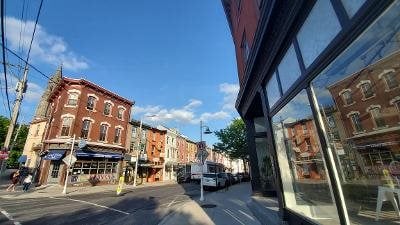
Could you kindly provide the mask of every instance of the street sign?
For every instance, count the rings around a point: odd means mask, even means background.
[[[206,150],[199,150],[196,154],[197,159],[201,164],[205,164],[204,163],[207,158],[209,154]]]
[[[74,164],[77,160],[77,159],[73,154],[71,160],[71,165],[69,165],[69,163],[70,155],[67,155],[67,156],[63,158],[63,162],[69,167]]]
[[[206,142],[204,141],[200,141],[202,142],[197,142],[197,146],[198,150],[206,150]]]

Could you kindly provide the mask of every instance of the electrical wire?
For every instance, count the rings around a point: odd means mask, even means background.
[[[2,54],[3,62],[6,62],[5,41],[4,42],[5,37],[4,30],[4,18],[5,12],[4,1],[6,0],[1,0],[1,32],[2,50]],[[8,87],[7,76],[7,72],[6,63],[3,63],[3,70],[5,86],[5,90],[7,102],[8,109],[11,119],[11,109],[9,100]]]
[[[36,14],[36,18],[33,32],[29,47],[28,51],[27,56],[25,67],[26,69],[27,67],[27,65],[29,61],[30,55],[31,50],[33,41],[35,36],[37,26],[39,18],[43,3],[43,0],[41,0],[37,15]]]

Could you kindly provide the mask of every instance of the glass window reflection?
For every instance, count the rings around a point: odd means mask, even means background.
[[[361,7],[365,2],[365,0],[342,0],[342,3],[346,11],[349,16],[349,17],[353,17],[356,13]]]
[[[315,127],[314,120],[306,92],[303,90],[273,117],[273,127],[277,151],[278,161],[280,167],[284,192],[285,202],[287,207],[297,212],[302,214],[315,221],[322,224],[339,224],[338,216],[336,206],[333,199],[332,190],[327,173],[322,151],[320,146],[317,132]]]
[[[268,82],[266,87],[266,91],[270,108],[279,100],[281,96],[278,84],[276,73],[275,72]]]
[[[368,29],[337,58],[312,82],[312,87],[317,103],[318,111],[323,123],[329,148],[334,156],[340,178],[340,182],[343,192],[348,214],[352,224],[392,224],[399,223],[398,210],[400,187],[400,118],[398,109],[395,103],[396,99],[400,99],[400,88],[396,86],[400,76],[400,44],[399,40],[400,32],[400,1],[395,1]],[[353,92],[352,98],[356,104],[343,104],[343,98],[338,94],[347,89],[358,90]],[[390,77],[385,78],[387,73]]]
[[[279,75],[281,82],[283,92],[286,92],[292,85],[297,79],[300,75],[301,73],[300,69],[295,50],[294,49],[293,45],[291,45],[289,49],[287,51],[281,62],[278,67]]]
[[[305,66],[307,67],[312,64],[315,59],[328,45],[338,33],[341,29],[341,26],[332,5],[330,1],[326,0],[320,0],[315,3],[313,8],[305,22],[299,32],[297,36],[299,45]]]

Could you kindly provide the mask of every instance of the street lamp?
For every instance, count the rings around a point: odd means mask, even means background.
[[[136,158],[134,174],[134,180],[133,187],[136,187],[137,175],[138,163],[139,151],[141,146],[142,132],[143,117],[141,117],[140,122],[139,130],[140,134],[139,132],[137,139],[138,137],[138,148],[136,152]],[[151,115],[147,116],[143,116],[149,118],[157,116],[158,115]]]
[[[200,153],[201,173],[200,178],[200,186],[201,192],[200,201],[204,201],[203,186],[203,169],[204,167],[203,156],[202,152],[198,152]],[[203,121],[200,121],[200,143],[202,143],[203,128],[206,128],[204,132],[204,134],[210,134],[212,133],[209,128],[208,126],[203,125]]]

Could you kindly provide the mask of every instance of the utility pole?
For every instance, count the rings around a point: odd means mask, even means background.
[[[18,83],[17,95],[13,109],[11,117],[10,126],[9,124],[8,130],[4,144],[4,147],[5,151],[9,151],[10,144],[13,132],[14,132],[15,126],[18,118],[19,112],[20,107],[23,99],[23,96],[26,90],[26,84],[28,72],[28,68],[29,67],[25,66],[22,80]],[[4,173],[5,167],[5,160],[2,161],[2,162],[0,174]]]

